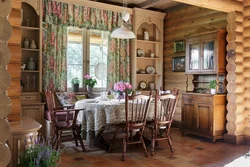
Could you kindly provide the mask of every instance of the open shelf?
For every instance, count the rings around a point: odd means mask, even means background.
[[[141,59],[146,60],[146,59],[153,60],[151,59],[155,60],[153,59],[158,60],[161,58],[157,57],[152,58],[150,57],[137,57],[137,59]]]
[[[156,74],[138,74],[136,75],[145,76],[160,76],[162,75]]]
[[[39,52],[41,50],[37,49],[34,49],[22,48],[22,51],[30,51]]]
[[[134,25],[133,26],[136,38],[133,42],[132,48],[133,52],[131,63],[132,61],[132,84],[133,88],[140,88],[140,82],[143,81],[147,83],[148,85],[151,84],[151,89],[153,84],[155,89],[160,89],[163,85],[163,60],[163,44],[163,22],[165,15],[165,13],[158,12],[142,9],[135,8],[133,17]],[[146,71],[148,66],[154,67],[156,73],[152,74],[144,73],[137,73],[137,71]],[[148,94],[149,91],[150,90],[141,90]],[[144,54],[139,54],[142,52]],[[142,56],[144,57],[139,57]]]
[[[24,30],[40,30],[40,28],[34,27],[21,26],[21,29]]]
[[[39,71],[37,70],[23,70],[20,72],[31,73],[29,72],[35,73],[39,73]]]
[[[147,40],[137,40],[137,42],[148,43],[161,43],[161,41],[157,41]]]

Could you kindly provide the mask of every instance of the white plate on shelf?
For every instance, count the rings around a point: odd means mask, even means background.
[[[12,28],[10,24],[7,19],[0,17],[0,41],[4,41],[5,42],[9,40],[12,34]]]
[[[6,118],[10,112],[12,105],[10,98],[6,95],[2,93],[0,93],[0,100],[1,98],[0,103],[0,118]]]
[[[145,55],[144,51],[140,49],[137,49],[137,53],[138,57],[144,57]]]
[[[5,66],[9,63],[11,58],[11,54],[9,49],[8,46],[1,42],[0,43],[0,67],[4,67]]]
[[[0,143],[3,143],[7,141],[11,133],[11,129],[10,125],[5,119],[1,118],[0,119],[0,133],[1,131],[0,139]]]
[[[146,72],[149,74],[155,74],[156,71],[154,67],[152,66],[147,66],[146,68]]]
[[[0,85],[0,92],[4,92],[7,91],[7,90],[11,84],[11,77],[7,70],[5,68],[1,67],[0,68],[0,82],[1,80]]]
[[[8,146],[6,145],[8,144],[0,144],[0,165],[1,167],[6,166],[9,164],[11,157],[11,152]]]

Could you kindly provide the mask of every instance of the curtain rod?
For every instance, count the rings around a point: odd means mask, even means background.
[[[132,15],[133,13],[131,8],[128,8],[114,5],[106,4],[98,2],[91,1],[87,0],[56,0],[54,1],[61,2],[70,4],[74,4],[88,7],[93,8],[103,9],[106,10],[116,12],[122,13],[123,11],[127,11],[128,13]]]

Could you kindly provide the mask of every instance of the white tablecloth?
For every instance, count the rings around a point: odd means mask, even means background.
[[[115,100],[107,101],[99,101],[97,104],[94,99],[82,99],[84,100],[77,101],[75,104],[75,108],[78,109],[85,109],[85,110],[80,111],[77,118],[77,121],[82,122],[82,128],[86,131],[98,131],[107,124],[110,123],[114,124],[115,123],[120,123],[125,121],[125,101],[119,101]],[[147,120],[153,120],[154,116],[154,103],[151,102],[149,108],[148,114],[147,116]]]

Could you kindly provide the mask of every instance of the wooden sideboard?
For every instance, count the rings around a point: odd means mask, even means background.
[[[190,92],[186,92],[182,94],[182,127],[181,129],[183,134],[190,133],[205,137],[210,138],[214,141],[217,139],[222,139],[225,132],[226,118],[226,94],[216,94],[216,95],[197,93]]]

